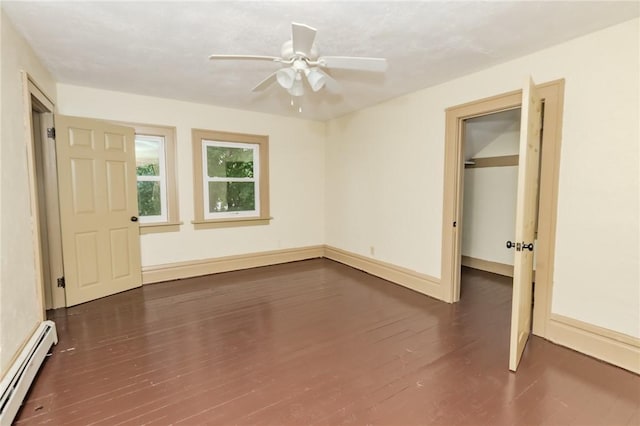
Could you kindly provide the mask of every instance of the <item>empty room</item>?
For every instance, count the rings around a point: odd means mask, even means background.
[[[198,1],[4,1],[0,2],[1,59],[0,166],[0,424],[111,425],[338,425],[640,425],[640,4],[636,1]]]

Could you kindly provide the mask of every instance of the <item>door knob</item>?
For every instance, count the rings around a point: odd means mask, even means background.
[[[528,249],[529,251],[533,251],[533,247],[534,249],[533,243],[525,244],[523,241],[522,245],[522,249]]]
[[[506,243],[506,247],[507,249],[511,249],[511,248],[515,247],[515,243],[511,242],[512,241],[507,241]]]
[[[138,217],[134,216],[133,216],[129,219],[133,222],[137,222],[138,221]]]

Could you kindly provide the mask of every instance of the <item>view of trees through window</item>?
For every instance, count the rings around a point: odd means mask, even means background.
[[[166,220],[166,203],[163,185],[165,185],[164,176],[164,138],[159,136],[141,135],[137,134],[135,142],[136,156],[137,189],[138,193],[138,212],[142,222],[149,221],[162,221]]]
[[[256,182],[254,176],[254,156],[257,149],[251,148],[238,148],[219,145],[212,146],[208,145],[206,149],[209,202],[209,212],[213,213],[218,212],[251,211],[256,210]]]
[[[157,216],[161,215],[161,190],[159,181],[137,181],[138,199],[138,208],[140,216]],[[137,176],[159,176],[159,168],[157,164],[137,165]]]

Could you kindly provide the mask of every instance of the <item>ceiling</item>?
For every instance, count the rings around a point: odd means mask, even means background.
[[[2,0],[1,6],[58,82],[311,119],[325,120],[497,64],[638,16],[640,7],[637,1],[613,2],[555,1],[467,2],[453,1],[405,2],[301,1],[295,2],[239,1],[160,2],[146,1],[74,2],[12,1]],[[210,54],[240,54],[279,55],[282,42],[289,40],[292,20],[318,28],[316,43],[321,55],[385,57],[390,65],[385,74],[342,70],[334,70],[331,74],[343,86],[340,94],[307,91],[301,99],[302,112],[291,106],[291,96],[276,84],[261,93],[252,93],[251,88],[280,66],[276,63],[248,61],[214,62],[207,60]]]

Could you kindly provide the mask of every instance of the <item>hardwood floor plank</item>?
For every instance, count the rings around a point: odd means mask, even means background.
[[[455,305],[448,305],[327,259],[312,260],[151,285],[53,313],[61,340],[43,366],[17,418],[16,424],[113,425],[169,424],[312,425],[362,424],[407,425],[636,424],[640,414],[640,377],[535,337],[528,343],[518,374],[508,372],[508,357],[511,286],[510,278],[465,268],[462,275],[462,300]]]

